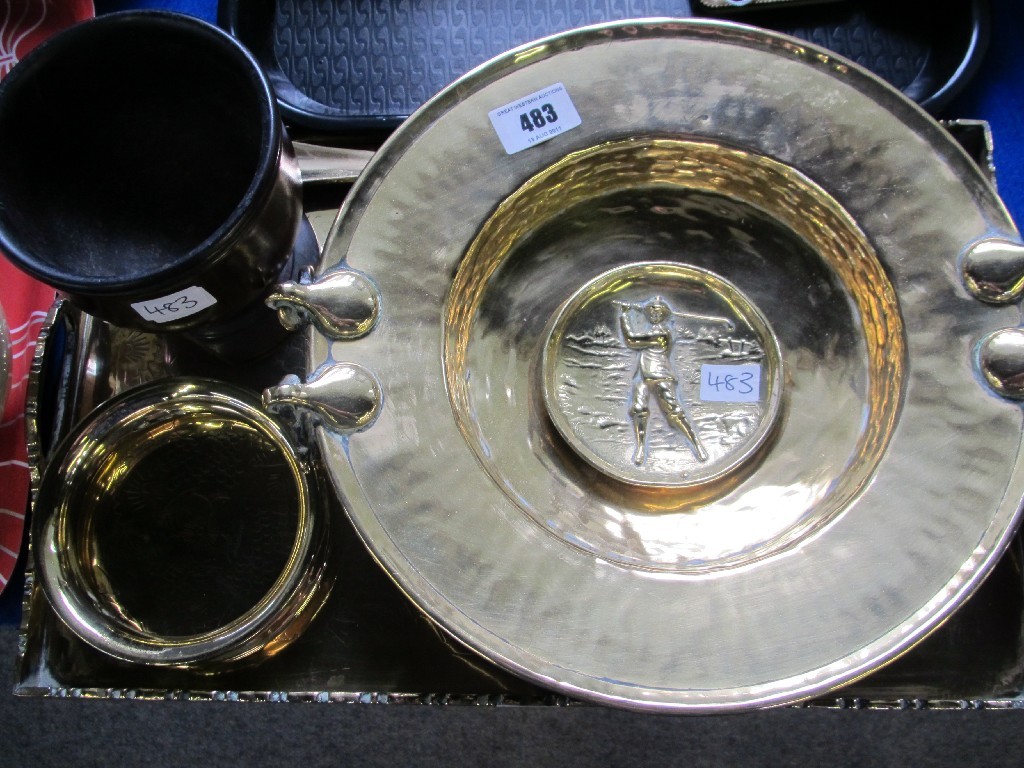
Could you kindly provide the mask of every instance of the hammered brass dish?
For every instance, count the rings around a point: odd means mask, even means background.
[[[559,692],[619,706],[674,712],[717,712],[799,701],[852,681],[900,655],[946,619],[985,577],[1013,534],[1024,494],[1019,396],[1024,364],[1014,289],[1021,281],[1021,238],[988,181],[938,124],[898,93],[849,62],[791,38],[730,24],[647,20],[583,29],[518,49],[475,71],[427,104],[395,133],[353,187],[326,244],[318,278],[341,287],[353,275],[376,290],[374,326],[355,338],[310,334],[309,371],[314,376],[341,361],[380,385],[374,419],[351,432],[319,427],[318,446],[344,505],[366,545],[407,595],[446,630],[491,661]]]
[[[34,507],[34,538],[38,578],[55,613],[80,639],[123,662],[215,672],[240,662],[253,663],[281,651],[304,630],[331,591],[333,571],[329,568],[327,519],[314,473],[283,430],[260,409],[258,399],[241,389],[207,379],[171,378],[132,388],[101,406],[57,450],[44,475]]]

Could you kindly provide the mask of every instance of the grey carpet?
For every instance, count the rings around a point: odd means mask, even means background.
[[[979,765],[1020,765],[1024,741],[1024,711],[898,711],[882,712],[788,709],[739,716],[688,718],[642,715],[586,706],[572,708],[375,705],[37,700],[20,698],[0,693],[0,766],[147,764],[153,766],[192,764],[331,765],[430,765],[447,762],[462,766],[587,765],[737,765],[752,766],[891,765],[906,761],[918,766]],[[0,625],[0,654],[11,682],[17,646],[16,627]]]

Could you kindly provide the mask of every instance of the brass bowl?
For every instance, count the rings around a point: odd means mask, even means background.
[[[865,235],[832,196],[796,170],[758,154],[706,141],[636,137],[574,152],[528,180],[488,217],[459,264],[446,303],[444,369],[455,418],[481,465],[517,498],[522,509],[542,527],[595,556],[643,568],[699,573],[758,559],[800,541],[844,509],[871,477],[889,441],[905,378],[904,332],[894,290]],[[654,296],[666,297],[679,315],[671,357],[681,406],[706,457],[695,456],[685,433],[657,414],[657,398],[637,381],[639,353],[622,340],[616,306],[638,307]],[[750,403],[702,398],[701,373],[710,364],[719,372],[751,360],[761,369],[759,399]],[[652,526],[651,513],[684,511],[703,537],[686,536],[664,517]],[[647,399],[646,435],[634,434],[629,402],[639,396]],[[522,364],[501,379],[513,394],[495,395],[495,379],[512,349]],[[755,470],[756,500],[735,490]],[[526,443],[513,436],[528,423],[535,437]],[[562,439],[552,436],[536,390]],[[539,372],[534,346],[539,338],[545,345]],[[801,302],[781,303],[779,295],[800,296]],[[600,470],[591,473],[571,453]],[[758,354],[738,354],[740,343]]]
[[[319,450],[346,510],[376,558],[424,613],[494,663],[565,694],[633,709],[709,713],[781,704],[824,694],[898,657],[947,619],[984,579],[1014,534],[1024,493],[1021,397],[1024,393],[1024,334],[1014,301],[1024,284],[1024,245],[986,177],[938,123],[870,73],[804,42],[744,26],[702,21],[644,20],[581,29],[522,47],[476,70],[428,103],[393,134],[351,190],[325,245],[320,277],[344,288],[346,275],[367,276],[380,294],[377,324],[357,339],[310,334],[309,371],[344,361],[380,382],[375,420],[356,434],[320,427]],[[741,375],[761,388],[715,398]]]
[[[104,653],[126,662],[214,672],[237,662],[253,663],[279,652],[299,635],[326,599],[333,582],[328,553],[328,517],[314,472],[283,430],[260,409],[258,400],[244,390],[204,379],[165,379],[127,391],[103,405],[60,445],[45,472],[34,508],[34,538],[39,581],[55,612],[75,635]]]

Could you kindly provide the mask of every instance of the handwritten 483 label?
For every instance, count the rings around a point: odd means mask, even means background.
[[[174,321],[197,313],[217,303],[215,298],[203,288],[198,286],[192,286],[176,293],[141,302],[133,303],[132,308],[143,318],[148,321],[162,324]]]
[[[761,364],[705,364],[701,366],[700,399],[707,402],[758,402],[761,394]]]

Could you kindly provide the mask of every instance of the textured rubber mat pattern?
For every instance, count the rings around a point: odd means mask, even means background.
[[[244,0],[221,0],[220,23],[255,51],[269,72],[289,121],[315,128],[344,129],[370,125],[395,126],[431,96],[479,64],[510,49],[536,39],[585,25],[642,17],[690,17],[694,9],[688,0]],[[863,65],[933,112],[969,77],[984,46],[987,28],[986,0],[906,0],[898,4],[874,0],[756,10],[728,15],[728,19],[780,31],[823,46]]]

